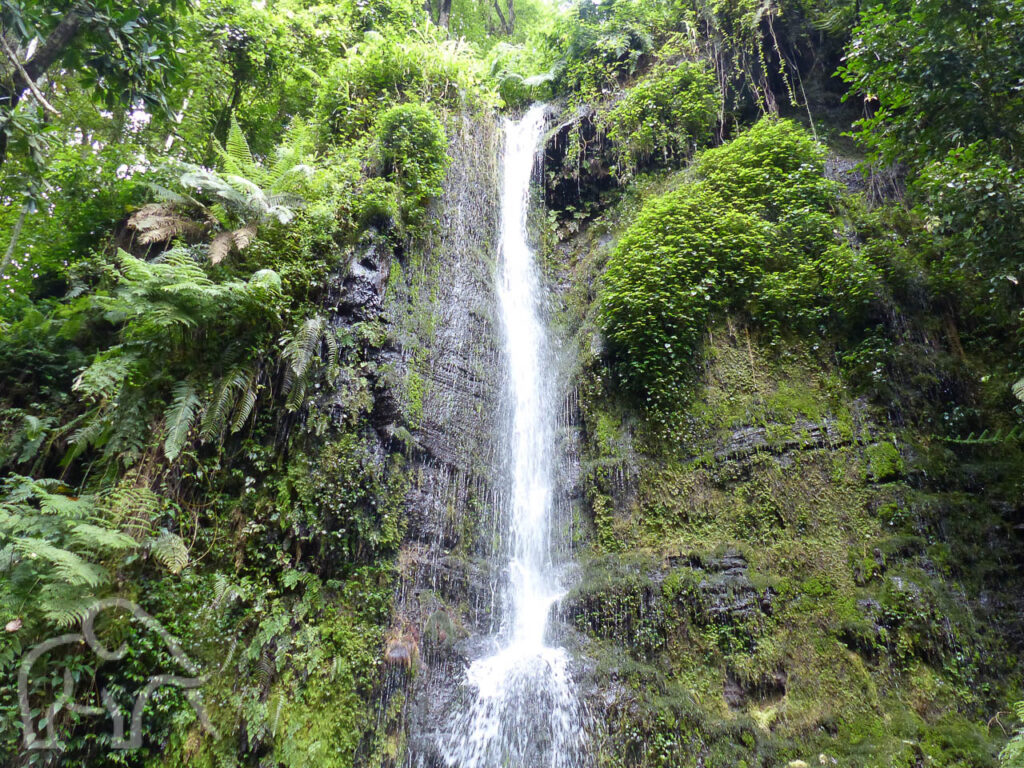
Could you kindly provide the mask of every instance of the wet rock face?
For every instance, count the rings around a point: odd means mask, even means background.
[[[449,152],[452,159],[442,197],[435,209],[440,225],[403,265],[406,293],[385,303],[383,316],[401,342],[400,357],[390,365],[405,384],[404,400],[419,398],[418,417],[408,424],[412,447],[408,452],[412,484],[405,501],[406,538],[401,550],[393,625],[414,628],[418,642],[419,657],[415,676],[389,676],[381,711],[387,708],[387,698],[397,690],[405,692],[400,725],[406,747],[397,764],[422,768],[445,765],[438,749],[438,730],[454,707],[466,665],[500,617],[494,613],[497,575],[487,564],[494,545],[491,521],[500,515],[504,503],[496,440],[506,419],[500,405],[505,384],[500,331],[496,318],[494,284],[495,244],[499,214],[499,126],[492,117],[466,117],[452,130]],[[357,258],[351,294],[372,297],[387,282],[387,272],[376,268],[372,252]]]
[[[577,629],[595,636],[615,640],[637,655],[648,658],[662,649],[674,627],[685,621],[697,627],[732,626],[753,629],[772,613],[775,594],[771,587],[760,591],[750,579],[746,559],[736,550],[728,550],[721,555],[707,556],[672,557],[663,562],[655,561],[619,562],[617,558],[606,558],[586,564],[580,584],[563,599],[559,609],[560,617]]]
[[[565,214],[569,208],[581,209],[599,204],[603,194],[617,185],[611,171],[614,161],[610,144],[598,126],[596,112],[593,107],[583,105],[572,115],[550,115],[557,123],[547,134],[544,147],[545,202],[549,210]]]
[[[330,314],[334,327],[347,326],[357,322],[377,319],[382,314],[385,291],[392,261],[395,257],[393,248],[384,236],[371,228],[363,237],[349,260],[340,264],[337,272],[328,283],[328,290],[324,304]]]
[[[727,550],[723,555],[706,558],[704,562],[691,560],[688,565],[694,575],[699,575],[695,590],[682,598],[699,625],[740,625],[758,619],[760,614],[771,615],[773,594],[770,589],[760,592],[749,579],[746,559],[736,550]]]
[[[348,275],[344,281],[341,302],[339,306],[340,312],[357,320],[368,320],[379,316],[383,309],[383,299],[389,273],[391,255],[390,250],[375,237],[358,250],[348,267]]]

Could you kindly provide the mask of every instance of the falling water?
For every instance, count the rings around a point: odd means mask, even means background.
[[[512,508],[509,516],[508,577],[504,595],[505,618],[492,655],[474,661],[467,671],[465,685],[470,701],[446,730],[442,751],[448,763],[459,768],[576,768],[581,762],[584,729],[569,670],[569,658],[565,649],[544,643],[549,611],[563,593],[550,545],[550,519],[552,508],[552,450],[555,412],[551,396],[551,359],[539,305],[539,278],[527,236],[529,192],[537,145],[543,126],[543,108],[535,105],[518,124],[507,120],[503,173],[499,300],[509,366],[513,415],[509,444],[512,463]]]

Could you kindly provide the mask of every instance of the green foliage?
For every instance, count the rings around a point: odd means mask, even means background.
[[[621,152],[620,175],[627,176],[630,171],[657,155],[662,162],[678,156],[685,157],[710,140],[719,113],[719,99],[715,77],[704,64],[685,60],[672,64],[660,64],[648,75],[628,90],[624,98],[615,104],[603,120],[609,137]]]
[[[135,547],[135,540],[117,531],[98,515],[94,499],[88,496],[74,497],[58,481],[12,476],[6,482],[0,508],[0,603],[7,617],[27,616],[52,622],[64,628],[79,621],[103,586],[109,582],[110,574],[104,563]]]
[[[883,160],[919,163],[943,157],[950,149],[998,139],[1007,158],[1020,159],[1024,146],[1024,98],[1017,74],[1024,69],[1024,52],[1018,43],[1024,34],[1024,8],[1020,3],[997,0],[952,4],[938,0],[901,1],[894,3],[871,3],[864,9],[840,73],[853,90],[878,105],[873,115],[860,121],[860,136]]]
[[[160,261],[145,262],[121,251],[118,262],[121,269],[114,274],[117,284],[111,295],[97,298],[108,320],[119,327],[119,343],[97,354],[75,380],[74,390],[92,406],[86,423],[72,438],[75,448],[72,457],[89,446],[103,448],[108,459],[118,457],[131,464],[144,447],[150,403],[171,393],[173,399],[163,416],[167,431],[163,449],[169,459],[177,458],[201,412],[200,387],[210,387],[215,391],[207,403],[203,435],[219,434],[232,408],[239,404],[234,428],[252,411],[252,375],[237,370],[248,363],[251,353],[248,345],[256,322],[257,337],[280,325],[280,297],[275,281],[255,274],[249,281],[233,280],[215,282],[186,250],[167,251]],[[227,382],[210,381],[210,371],[228,370]],[[219,333],[235,339],[227,348],[219,342]]]
[[[609,261],[602,286],[601,303],[602,322],[622,381],[634,394],[644,396],[648,406],[659,407],[683,396],[687,383],[683,376],[696,352],[711,312],[725,305],[727,288],[737,289],[762,271],[764,257],[770,247],[769,228],[755,217],[733,210],[712,190],[703,184],[688,186],[649,202],[623,237]]]
[[[992,144],[979,142],[963,148],[951,150],[948,155],[924,167],[912,190],[919,211],[929,231],[943,239],[940,244],[946,254],[946,269],[960,281],[968,277],[981,284],[990,283],[997,291],[1024,276],[1024,171],[1007,163]]]
[[[621,239],[610,259],[601,290],[601,321],[621,381],[632,394],[653,411],[671,410],[686,390],[686,380],[711,315],[720,309],[745,310],[774,332],[848,322],[872,296],[877,274],[848,245],[836,241],[833,207],[837,198],[836,186],[822,176],[823,149],[792,122],[765,119],[724,146],[704,152],[695,163],[698,179],[649,202]]]
[[[1000,754],[1000,762],[1001,768],[1019,768],[1024,765],[1024,726],[1020,726]],[[1018,720],[1024,722],[1024,702],[1019,702],[1014,705],[1014,711]]]
[[[433,33],[425,32],[422,39],[399,40],[370,33],[343,58],[333,64],[324,84],[319,105],[324,121],[339,140],[355,141],[372,128],[379,113],[388,107],[412,100],[453,107],[465,104],[487,103],[489,98],[479,62],[464,43],[437,39]]]
[[[196,195],[176,193],[158,186],[155,190],[162,202],[145,206],[131,216],[128,225],[139,233],[139,244],[146,245],[167,242],[178,238],[193,242],[201,241],[213,234],[208,246],[211,262],[218,264],[233,250],[241,251],[250,245],[257,235],[260,227],[270,224],[288,225],[305,202],[299,193],[305,190],[315,170],[304,162],[312,150],[312,141],[307,126],[300,119],[294,123],[277,149],[275,161],[265,167],[255,161],[238,123],[232,119],[226,147],[215,144],[224,169],[222,174],[194,165],[182,164],[179,182],[182,188]]]
[[[378,156],[384,173],[394,181],[400,192],[401,208],[407,220],[414,222],[427,200],[442,193],[441,186],[449,161],[445,131],[439,120],[426,105],[409,103],[391,108],[380,115],[377,125]]]
[[[4,30],[4,75],[0,83],[0,164],[6,157],[9,142],[15,152],[31,158],[30,167],[37,171],[45,164],[47,123],[42,102],[35,95],[22,99],[27,77],[33,84],[55,69],[71,74],[96,101],[109,109],[129,109],[140,102],[153,109],[172,112],[167,97],[172,81],[182,75],[176,42],[180,32],[177,13],[189,8],[188,0],[145,0],[127,5],[108,1],[85,2],[28,0],[23,2],[4,2],[0,7],[0,25]],[[46,111],[52,115],[58,110],[47,102]]]

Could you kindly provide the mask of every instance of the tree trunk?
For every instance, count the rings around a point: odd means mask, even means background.
[[[85,2],[78,2],[69,11],[39,47],[31,61],[25,63],[23,68],[26,76],[34,83],[57,61],[80,30],[83,20],[80,12]],[[6,161],[8,138],[5,128],[8,121],[21,100],[21,96],[29,84],[27,82],[24,88],[19,88],[16,84],[9,88],[0,88],[0,123],[3,127],[0,131],[0,166]]]
[[[40,45],[31,61],[25,64],[26,73],[34,81],[43,75],[62,54],[80,30],[83,20],[80,14],[85,2],[77,2],[48,36],[46,40]]]
[[[452,0],[439,0],[439,11],[437,25],[447,30],[450,29],[450,16]]]
[[[507,35],[511,35],[514,30],[514,11],[513,0],[508,0],[509,18],[503,12],[500,4],[500,0],[493,0],[493,6],[499,18],[503,32]]]

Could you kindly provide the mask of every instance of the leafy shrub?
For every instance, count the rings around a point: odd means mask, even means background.
[[[698,173],[737,207],[776,222],[785,213],[799,212],[810,207],[826,210],[836,198],[839,187],[822,176],[827,151],[796,124],[788,120],[763,119],[731,142],[703,153],[697,163]]]
[[[647,203],[612,253],[601,289],[601,321],[622,384],[647,406],[664,413],[678,402],[710,315],[720,309],[748,312],[777,335],[785,328],[813,329],[850,320],[875,293],[876,269],[845,243],[836,241],[837,223],[830,210],[837,188],[822,176],[823,152],[806,133],[790,122],[765,119],[730,143],[702,154],[696,164],[698,179]]]
[[[409,100],[415,100],[452,106],[482,98],[487,92],[478,60],[473,57],[467,46],[457,41],[427,39],[407,42],[397,42],[375,33],[368,33],[365,39],[334,64],[325,80],[320,107],[326,124],[334,135],[343,140],[356,140],[372,127],[375,118],[383,108]]]
[[[723,286],[729,283],[734,289],[755,278],[770,247],[770,228],[757,218],[734,209],[707,185],[694,183],[650,202],[621,240],[610,259],[602,290],[601,305],[603,325],[625,384],[637,394],[643,394],[650,405],[659,406],[680,396],[685,383],[682,379],[707,324],[709,313],[724,305]]]
[[[951,256],[947,268],[957,272],[967,270],[977,276],[1001,285],[1007,284],[1007,274],[1018,279],[1024,269],[1024,171],[1013,167],[1000,157],[998,149],[988,142],[977,142],[967,147],[951,150],[945,158],[927,165],[911,189],[929,229],[946,240],[946,250]]]
[[[623,170],[630,171],[659,153],[664,161],[680,155],[689,155],[701,144],[710,140],[717,118],[719,101],[714,74],[701,63],[683,61],[673,65],[661,65],[627,92],[626,96],[609,112],[604,121],[610,138],[619,148]]]
[[[875,3],[865,6],[840,73],[849,86],[877,104],[871,115],[859,121],[860,136],[884,161],[920,164],[942,156],[951,149],[985,140],[1004,139],[1004,148],[1019,159],[1024,148],[1024,102],[1020,94],[1019,74],[1024,68],[1024,50],[1019,43],[1024,35],[1024,8],[1020,3],[985,0],[968,3],[949,3],[942,0],[918,0],[912,3]]]
[[[378,154],[384,173],[395,181],[401,194],[401,210],[408,220],[414,220],[428,198],[439,195],[448,163],[446,134],[439,120],[427,106],[417,103],[408,103],[388,109],[380,117],[377,124]]]

